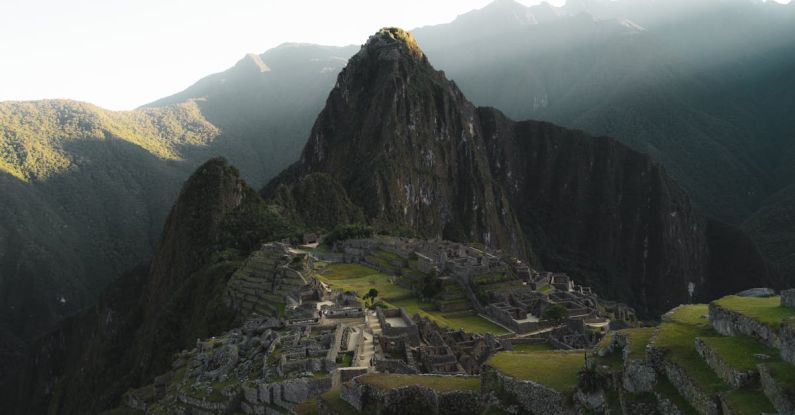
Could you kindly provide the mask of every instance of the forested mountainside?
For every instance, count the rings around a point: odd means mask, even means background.
[[[258,187],[297,158],[313,119],[322,106],[322,98],[333,85],[334,78],[354,49],[293,44],[286,44],[259,55],[248,55],[228,71],[207,77],[183,92],[134,111],[108,111],[89,104],[63,100],[0,103],[0,228],[0,366],[17,354],[23,342],[51,328],[54,322],[90,304],[109,282],[152,254],[169,209],[182,182],[202,162],[215,155],[224,155],[242,169],[244,175]]]

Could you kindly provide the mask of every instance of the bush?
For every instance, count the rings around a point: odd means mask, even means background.
[[[552,321],[558,323],[565,321],[569,315],[568,309],[563,306],[559,304],[554,304],[543,311],[542,315],[543,319]]]
[[[333,246],[334,242],[352,239],[368,238],[372,237],[374,232],[372,228],[363,224],[348,224],[344,225],[337,225],[329,234],[325,236],[323,241],[324,245]]]

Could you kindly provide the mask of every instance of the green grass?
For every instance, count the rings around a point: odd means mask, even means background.
[[[455,329],[461,328],[468,332],[475,333],[491,333],[495,335],[508,334],[507,330],[479,316],[472,311],[444,313],[433,310],[434,304],[427,302],[421,302],[416,297],[412,298],[397,300],[388,302],[391,306],[398,307],[403,307],[411,317],[416,313],[435,321],[439,324]]]
[[[476,376],[449,376],[427,375],[387,374],[367,374],[356,378],[361,383],[385,389],[392,389],[412,385],[417,385],[424,386],[439,392],[445,392],[463,390],[469,390],[476,391],[480,389],[480,378]]]
[[[777,384],[785,391],[787,391],[791,400],[795,400],[795,367],[787,362],[780,361],[778,362],[770,362],[765,364],[769,369],[771,375]]]
[[[513,345],[513,351],[518,352],[528,352],[545,351],[556,350],[549,343],[543,342],[545,343],[535,343],[519,344]]]
[[[766,346],[747,336],[741,336],[731,337],[717,336],[715,337],[701,337],[701,340],[721,358],[725,363],[734,368],[742,371],[755,370],[758,363],[772,362],[777,361],[779,353],[776,349]],[[764,354],[770,356],[770,360],[761,360],[755,357],[754,354]]]
[[[766,396],[759,390],[738,389],[730,391],[724,395],[724,399],[728,407],[732,409],[732,414],[743,415],[756,415],[766,413],[777,413],[777,412]]]
[[[682,368],[702,391],[707,394],[714,394],[726,391],[730,388],[719,378],[703,360],[695,349],[695,337],[710,337],[717,334],[710,328],[708,319],[704,318],[708,311],[708,306],[703,304],[681,306],[671,313],[664,316],[664,321],[659,327],[655,342],[656,347],[667,349],[670,360]]]
[[[708,317],[708,305],[704,304],[693,304],[689,305],[683,305],[678,307],[669,314],[664,315],[663,321],[666,321],[690,325],[700,327],[707,327],[710,325]]]
[[[341,399],[341,392],[339,388],[336,389],[333,389],[321,395],[320,399],[330,408],[338,415],[356,415],[360,413],[348,403]]]
[[[795,318],[795,308],[780,307],[780,296],[761,298],[732,296],[728,296],[712,302],[725,309],[737,312],[767,325],[777,332],[780,321],[787,319]]]
[[[326,267],[318,276],[319,279],[334,288],[338,288],[349,291],[354,291],[360,296],[366,294],[370,288],[374,288],[378,290],[378,297],[385,300],[411,297],[414,295],[412,291],[389,282],[396,277],[381,273],[371,268],[358,264],[348,264],[334,263]]]
[[[436,307],[432,303],[419,301],[415,293],[408,289],[396,285],[389,281],[397,277],[381,273],[369,267],[359,264],[353,264],[334,263],[328,265],[319,273],[318,278],[332,287],[355,292],[361,296],[365,294],[371,288],[377,288],[380,297],[389,307],[403,307],[410,317],[417,313],[431,319],[442,325],[456,329],[462,328],[466,331],[474,333],[491,333],[497,335],[508,334],[507,330],[479,316],[473,312],[466,312],[444,313],[432,310]]]
[[[317,399],[312,399],[299,404],[293,407],[293,411],[294,411],[296,415],[317,415],[318,413],[317,403]]]
[[[571,393],[575,390],[577,383],[577,372],[584,367],[584,354],[580,351],[569,352],[565,351],[539,351],[537,352],[500,352],[491,357],[487,363],[504,374],[519,379],[533,381],[563,393]]]
[[[654,391],[658,393],[663,397],[669,400],[681,411],[686,415],[698,415],[698,413],[679,393],[673,385],[664,377],[660,375],[655,386]]]
[[[714,394],[725,391],[729,388],[710,368],[696,351],[694,343],[696,337],[709,336],[715,334],[710,330],[702,327],[678,323],[664,322],[660,326],[654,346],[667,349],[669,359],[683,369],[702,391],[708,394]]]
[[[552,285],[548,284],[546,284],[538,289],[537,292],[544,294],[547,294],[552,292],[553,290],[554,292],[554,288]]]
[[[630,342],[629,357],[635,359],[641,359],[645,358],[645,354],[646,348],[655,330],[655,327],[646,327],[642,328],[633,328],[620,331],[628,335]]]

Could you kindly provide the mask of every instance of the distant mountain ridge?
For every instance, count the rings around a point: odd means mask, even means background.
[[[90,104],[66,100],[0,103],[0,227],[0,373],[6,356],[12,361],[21,344],[51,328],[53,323],[91,304],[104,287],[121,274],[152,255],[167,214],[182,182],[203,160],[223,154],[241,168],[242,174],[258,187],[296,159],[325,95],[353,49],[295,44],[286,44],[260,55],[248,55],[228,71],[202,79],[186,91],[133,111],[108,111]]]

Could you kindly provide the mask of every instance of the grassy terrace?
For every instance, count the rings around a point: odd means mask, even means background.
[[[765,363],[771,373],[777,384],[790,393],[790,399],[795,399],[795,370],[791,364],[781,361],[777,362]]]
[[[377,271],[371,268],[358,264],[350,264],[334,263],[327,266],[318,276],[319,279],[333,287],[349,291],[355,291],[360,296],[366,294],[370,288],[374,288],[378,290],[379,298],[386,300],[405,298],[413,296],[413,292],[405,288],[396,285],[391,282],[394,277]]]
[[[394,307],[403,307],[410,316],[418,313],[442,325],[455,329],[461,328],[470,333],[491,333],[495,335],[508,334],[507,330],[479,316],[473,311],[465,311],[445,313],[433,310],[434,304],[419,301],[416,297],[387,302]]]
[[[659,377],[656,386],[655,384],[654,392],[669,400],[686,415],[698,415],[698,412],[683,398],[672,384],[664,377]]]
[[[780,361],[778,350],[762,344],[747,336],[726,337],[720,336],[715,337],[701,337],[701,340],[721,358],[727,364],[736,369],[744,371],[749,370],[755,370],[758,363],[771,362],[769,363]],[[754,354],[764,354],[770,356],[770,360],[761,360],[755,357]]]
[[[645,358],[646,347],[649,343],[656,328],[654,327],[646,327],[642,328],[633,328],[620,331],[628,335],[630,342],[629,357],[635,359],[641,359]]]
[[[584,365],[584,354],[580,351],[571,352],[557,351],[538,351],[536,352],[500,352],[491,357],[487,363],[504,374],[514,378],[533,381],[565,394],[573,393],[577,384],[577,373]]]
[[[330,408],[340,415],[355,415],[361,413],[348,403],[341,399],[340,395],[341,391],[338,387],[337,389],[333,389],[321,395],[319,399],[323,401]],[[315,414],[318,412],[313,412],[299,413],[296,411],[299,415],[306,415]]]
[[[366,294],[371,287],[377,289],[380,297],[388,306],[405,308],[408,314],[412,316],[416,313],[429,318],[444,326],[456,329],[462,328],[466,331],[474,333],[492,333],[496,335],[506,334],[508,331],[470,311],[444,313],[433,310],[435,306],[429,302],[420,302],[413,291],[396,285],[392,281],[398,277],[385,274],[360,264],[333,263],[326,266],[316,277],[331,287],[356,292],[360,296]]]
[[[780,306],[780,297],[778,296],[764,298],[728,296],[717,300],[716,299],[713,303],[725,309],[737,312],[768,325],[776,331],[781,320],[795,318],[795,309]]]
[[[663,317],[665,321],[660,325],[655,343],[655,347],[666,348],[669,352],[669,358],[680,367],[685,370],[691,379],[707,394],[715,394],[728,391],[729,387],[719,378],[703,360],[694,348],[695,337],[702,337],[711,336],[715,334],[709,327],[708,319],[702,317],[707,314],[708,309],[706,305],[682,305],[670,314]]]
[[[737,390],[733,390],[727,393],[724,398],[728,406],[737,414],[756,414],[775,413],[777,412],[765,395],[759,390],[752,390],[741,389]]]
[[[414,385],[424,386],[439,392],[445,392],[461,390],[469,390],[476,391],[480,389],[480,378],[476,376],[450,376],[428,375],[388,374],[367,374],[356,378],[361,383],[385,389],[391,389]]]
[[[519,344],[513,345],[513,352],[530,352],[545,351],[556,350],[549,344],[545,342],[543,343],[535,343]]]

